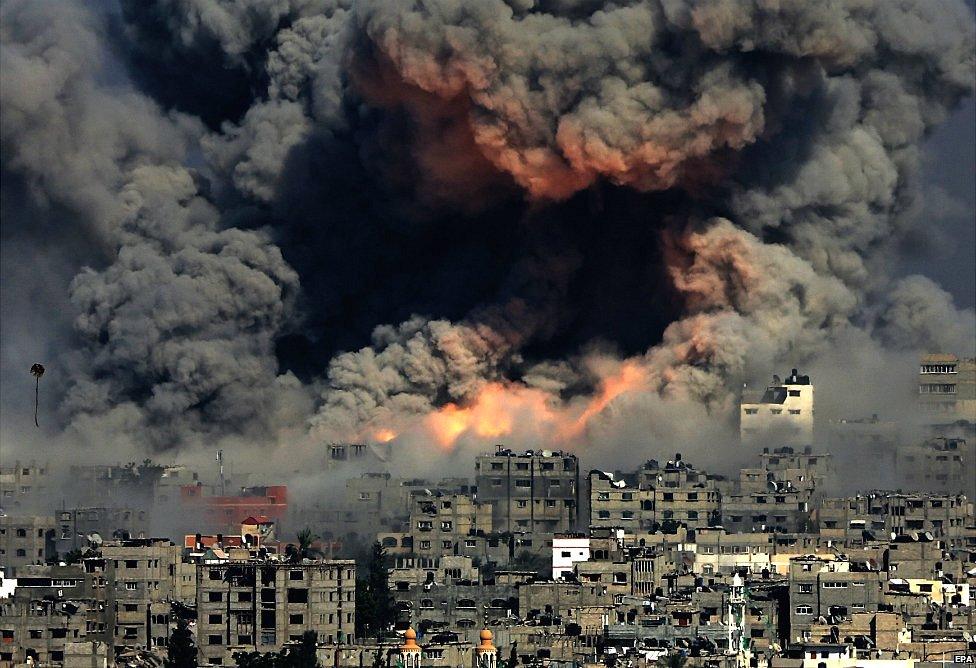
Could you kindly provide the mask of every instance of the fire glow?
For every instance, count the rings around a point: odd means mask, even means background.
[[[444,450],[452,450],[463,436],[481,439],[496,439],[518,436],[566,444],[584,435],[592,420],[603,413],[616,399],[626,394],[647,389],[648,372],[640,363],[632,360],[619,365],[601,379],[594,395],[586,400],[580,399],[564,402],[554,395],[543,390],[513,383],[492,382],[487,384],[468,401],[463,403],[449,403],[424,416],[417,427],[422,434],[435,442]],[[374,432],[374,438],[380,442],[389,442],[401,434],[383,427]]]

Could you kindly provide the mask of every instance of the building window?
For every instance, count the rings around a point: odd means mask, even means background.
[[[208,635],[208,645],[222,645],[222,635],[217,634]]]
[[[303,570],[290,570],[289,573],[289,579],[292,581],[299,581],[303,580]]]
[[[750,415],[754,415],[758,413],[758,408],[745,408],[744,410],[745,414]]]
[[[802,394],[800,390],[789,390],[788,392],[789,396],[794,397],[798,397]]]
[[[303,614],[290,614],[289,617],[289,624],[296,625],[304,625],[304,618]]]
[[[794,415],[800,415],[801,413],[801,409],[789,409],[789,414]]]
[[[223,598],[222,592],[208,592],[208,602],[222,602]]]
[[[208,617],[208,624],[222,624],[222,614],[210,614]]]
[[[798,615],[813,615],[813,608],[808,605],[800,605],[795,608],[795,613]]]
[[[515,486],[519,488],[531,488],[532,484],[531,480],[524,479],[516,480]]]

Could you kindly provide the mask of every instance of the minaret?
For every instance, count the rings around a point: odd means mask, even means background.
[[[728,645],[727,654],[736,656],[735,666],[743,666],[747,661],[747,654],[743,623],[745,608],[744,583],[737,571],[733,576],[729,600],[728,615]]]
[[[487,629],[483,629],[480,633],[480,644],[475,648],[474,661],[474,668],[497,668],[497,648],[492,644],[493,635],[491,631]]]
[[[421,668],[421,647],[416,644],[416,633],[412,628],[408,628],[404,634],[404,643],[400,648],[400,655],[402,668]]]

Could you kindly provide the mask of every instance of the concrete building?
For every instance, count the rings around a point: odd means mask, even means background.
[[[845,619],[852,613],[876,613],[883,600],[883,585],[887,575],[881,571],[862,568],[854,569],[851,562],[841,557],[831,560],[811,556],[795,558],[790,561],[789,582],[789,602],[790,606],[789,639],[793,642],[802,642],[811,638],[811,630],[819,618]]]
[[[181,561],[182,548],[167,539],[145,538],[107,541],[99,547],[100,556],[84,559],[85,572],[93,578],[94,597],[104,609],[104,634],[98,634],[97,638],[110,644],[110,658],[135,649],[163,652],[169,637],[170,625],[170,600],[176,599],[178,565]]]
[[[691,529],[706,527],[717,523],[722,500],[722,488],[726,483],[726,479],[696,469],[678,453],[661,467],[656,460],[647,461],[638,472],[639,487],[653,491],[653,501],[650,510],[646,509],[646,502],[642,502],[642,520],[645,524],[643,530],[665,527],[670,531],[681,526]]]
[[[8,512],[19,511],[23,512],[36,511],[50,500],[48,494],[54,484],[49,466],[45,464],[15,461],[13,464],[5,463],[0,467],[0,510]]]
[[[553,539],[552,554],[552,579],[561,579],[566,575],[574,572],[575,564],[589,560],[591,556],[590,543],[591,539],[583,534],[556,534]]]
[[[650,529],[655,521],[654,508],[654,488],[642,488],[637,484],[634,475],[629,482],[626,477],[595,470],[589,473],[589,526],[595,528],[618,528],[633,533]]]
[[[149,531],[150,518],[147,510],[124,507],[78,507],[57,511],[57,519],[58,530],[56,548],[59,554],[64,555],[75,549],[82,549],[89,543],[89,537],[97,534],[102,540],[110,540],[114,538],[145,538]]]
[[[355,626],[355,562],[350,560],[318,561],[294,564],[277,561],[253,560],[221,560],[196,565],[197,642],[200,651],[199,662],[204,665],[233,665],[232,653],[255,651],[265,652],[278,650],[284,643],[299,639],[305,631],[316,631],[320,641],[328,644],[345,642],[353,639]]]
[[[740,439],[743,444],[749,446],[763,443],[796,446],[812,445],[814,441],[814,388],[808,376],[799,375],[796,369],[792,369],[790,374],[782,383],[777,375],[773,377],[773,382],[760,397],[748,397],[744,395],[740,408]]]
[[[953,354],[933,353],[923,356],[920,361],[917,385],[918,405],[923,423],[936,426],[947,426],[961,421],[970,425],[976,424],[976,359],[961,359]]]
[[[22,516],[0,515],[0,566],[16,568],[28,564],[44,564],[47,559],[53,558],[56,552],[56,524],[54,518],[49,516]]]
[[[575,455],[554,451],[542,450],[519,453],[499,446],[495,453],[478,456],[476,461],[477,491],[479,501],[491,504],[493,511],[493,525],[497,531],[548,534],[573,530],[577,526],[580,498],[578,461]]]
[[[963,493],[970,499],[976,499],[976,454],[973,446],[966,439],[958,438],[935,437],[918,443],[900,445],[896,450],[895,464],[898,479],[914,490],[944,493]]]

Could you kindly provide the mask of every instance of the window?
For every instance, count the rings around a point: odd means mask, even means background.
[[[561,551],[561,557],[564,558],[570,558],[571,556],[571,552],[569,551]]]
[[[812,593],[813,589],[813,584],[799,584],[799,593],[804,594],[808,594]]]
[[[526,508],[528,502],[525,500],[518,500],[516,503],[518,508]]]
[[[222,602],[223,598],[222,592],[208,592],[208,602]]]
[[[806,605],[799,605],[801,606],[796,606],[795,610],[795,614],[800,615],[812,615],[813,611],[812,606]]]
[[[531,488],[532,484],[531,480],[524,479],[516,480],[515,486],[519,488]]]
[[[222,624],[222,614],[210,614],[208,617],[208,624]]]
[[[289,617],[289,624],[296,625],[304,625],[304,618],[303,614],[290,614]]]
[[[238,592],[238,602],[252,602],[252,592]]]
[[[218,581],[222,580],[223,576],[221,569],[211,569],[208,574],[209,580],[214,581]]]
[[[289,573],[289,580],[294,581],[299,581],[303,580],[303,570],[290,570]]]
[[[453,527],[453,522],[451,521],[442,521],[441,524],[441,530],[444,531],[452,531]]]
[[[208,641],[208,645],[222,645],[222,636],[218,634],[207,635]]]
[[[800,415],[801,413],[801,409],[789,409],[789,414],[794,415]]]
[[[788,390],[788,395],[792,397],[798,397],[802,394],[800,390]]]
[[[782,409],[778,408],[775,408],[770,411],[773,415],[778,415],[782,413]]]
[[[138,588],[138,583],[134,582],[126,582],[125,585],[125,589],[129,591],[136,591]]]
[[[302,588],[289,588],[287,594],[287,603],[308,603],[308,589]]]
[[[138,560],[126,560],[125,563],[125,568],[128,569],[134,569],[138,567]]]
[[[429,550],[431,546],[431,541],[427,540],[424,540],[420,541],[420,549],[425,550]]]
[[[498,478],[493,478],[491,481],[491,485],[495,487],[500,487],[502,484],[502,480]]]
[[[822,587],[825,589],[839,589],[848,587],[846,582],[828,581],[827,582],[823,582]]]
[[[520,463],[516,463],[516,469],[522,471],[526,471],[530,468],[528,463],[518,462]]]
[[[598,518],[601,519],[609,519],[610,517],[610,512],[605,510],[602,510],[598,511]]]
[[[754,415],[758,413],[758,408],[745,408],[744,410],[745,414],[752,415]]]

